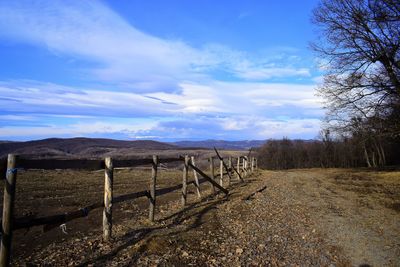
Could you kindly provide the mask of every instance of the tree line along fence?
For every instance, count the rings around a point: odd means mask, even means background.
[[[193,184],[196,188],[197,197],[201,199],[200,183],[209,182],[213,193],[221,192],[228,196],[228,188],[233,180],[242,181],[247,176],[259,168],[257,158],[248,156],[242,156],[235,158],[229,157],[224,161],[216,148],[216,157],[209,157],[210,176],[196,166],[194,157],[186,155],[175,158],[160,158],[155,155],[151,158],[143,159],[113,159],[109,157],[102,160],[72,159],[68,160],[50,159],[25,159],[10,153],[7,159],[0,159],[0,178],[4,180],[4,193],[1,226],[0,267],[10,266],[12,235],[14,230],[29,228],[35,226],[43,226],[48,229],[53,228],[72,220],[88,216],[91,211],[103,207],[103,216],[102,220],[103,230],[103,241],[109,241],[112,234],[112,208],[114,204],[143,197],[147,197],[149,201],[149,220],[154,221],[156,197],[181,189],[181,203],[184,208],[187,201],[187,186]],[[104,199],[78,210],[61,214],[41,217],[25,216],[14,219],[14,205],[17,174],[19,170],[28,170],[37,169],[49,170],[62,169],[85,170],[93,171],[103,169],[105,173],[104,188]],[[150,189],[114,197],[113,192],[114,168],[147,166],[151,165]],[[156,189],[157,175],[160,164],[171,163],[174,162],[183,162],[182,184],[164,188]],[[194,181],[188,181],[188,173],[191,168],[193,171]],[[215,172],[215,159],[219,160],[219,176]],[[222,183],[225,175],[229,178],[226,186]],[[198,175],[202,176],[200,180]]]

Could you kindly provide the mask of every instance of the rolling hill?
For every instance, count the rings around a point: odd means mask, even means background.
[[[21,155],[31,158],[102,158],[107,156],[118,157],[133,157],[154,153],[151,151],[164,151],[169,154],[178,152],[184,150],[198,150],[211,149],[214,147],[225,150],[247,150],[253,147],[258,147],[266,142],[260,140],[238,141],[211,140],[199,141],[183,141],[167,143],[149,140],[139,140],[131,141],[96,138],[86,138],[80,137],[78,138],[53,138],[22,142],[0,141],[0,157],[4,157],[10,153]]]
[[[54,138],[22,142],[0,142],[0,157],[3,157],[10,153],[14,153],[19,155],[23,155],[34,158],[40,158],[47,157],[51,158],[58,157],[101,157],[105,155],[117,154],[124,155],[130,154],[135,151],[144,150],[166,150],[179,149],[176,145],[148,140],[128,141],[108,139],[84,138],[72,138],[68,139]]]

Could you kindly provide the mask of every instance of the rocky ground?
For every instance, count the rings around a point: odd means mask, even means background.
[[[101,229],[94,229],[88,233],[75,233],[76,237],[44,247],[37,248],[29,256],[13,259],[14,265],[43,266],[370,266],[400,266],[400,216],[399,212],[400,172],[375,172],[344,170],[314,170],[277,171],[260,171],[254,174],[243,183],[234,183],[227,198],[221,194],[212,196],[204,194],[202,201],[197,200],[195,194],[191,194],[188,206],[181,210],[178,200],[171,201],[161,207],[157,215],[156,223],[149,223],[144,216],[118,222],[114,227],[112,242],[101,242]]]

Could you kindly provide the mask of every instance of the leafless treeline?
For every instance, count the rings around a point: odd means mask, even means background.
[[[337,167],[342,168],[365,167],[379,167],[387,165],[391,165],[400,164],[400,160],[396,154],[400,149],[400,144],[393,140],[377,141],[372,138],[368,140],[361,139],[357,137],[334,140],[329,137],[329,134],[325,133],[325,136],[320,140],[292,140],[285,138],[278,140],[268,140],[258,151],[259,164],[261,168],[270,169],[312,168],[328,168]]]

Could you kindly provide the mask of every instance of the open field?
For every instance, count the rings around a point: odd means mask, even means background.
[[[88,217],[67,223],[67,235],[57,227],[45,232],[39,227],[15,232],[13,258],[14,265],[32,264],[62,266],[68,265],[111,266],[174,266],[200,265],[205,266],[254,266],[265,265],[280,266],[284,265],[327,266],[333,263],[338,266],[348,266],[364,264],[375,266],[399,266],[400,250],[400,172],[378,172],[362,170],[314,169],[284,171],[261,171],[248,178],[245,183],[234,183],[227,198],[222,195],[210,196],[210,184],[202,183],[202,188],[208,190],[200,202],[194,193],[194,187],[189,185],[189,204],[183,211],[179,205],[180,191],[159,197],[155,224],[147,221],[147,199],[143,198],[118,204],[113,207],[114,229],[112,243],[101,242],[101,210],[96,211]],[[18,174],[16,211],[17,215],[30,214],[48,215],[76,209],[102,199],[104,172],[46,171],[30,171]],[[150,175],[149,170],[117,170],[114,179],[115,196],[140,190],[147,189]],[[182,178],[182,171],[171,170],[159,172],[159,188],[179,184]],[[261,191],[251,196],[257,190]]]

